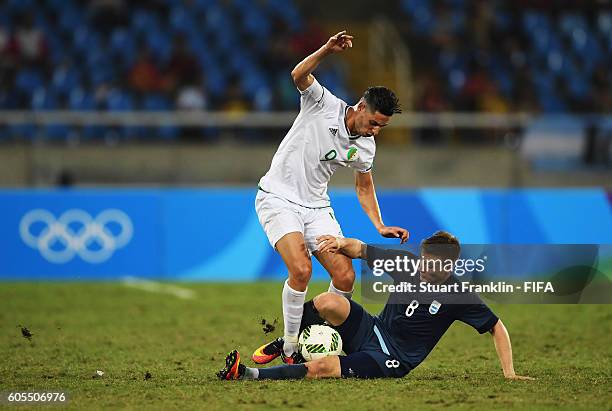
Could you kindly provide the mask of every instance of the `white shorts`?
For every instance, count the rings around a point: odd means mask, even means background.
[[[343,237],[342,231],[331,207],[319,208],[309,208],[298,205],[275,195],[259,190],[256,199],[255,206],[259,221],[263,228],[272,247],[276,249],[275,244],[285,235],[292,232],[299,232],[303,234],[307,248],[311,253],[317,250],[317,243],[316,238],[323,235],[332,235],[338,237]]]

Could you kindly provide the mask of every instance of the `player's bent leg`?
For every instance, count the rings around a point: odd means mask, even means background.
[[[281,256],[289,272],[289,278],[288,283],[291,288],[298,291],[305,291],[310,280],[312,271],[312,262],[308,253],[303,234],[299,232],[292,232],[285,235],[275,243],[275,247]]]
[[[349,354],[355,352],[360,351],[367,338],[368,332],[372,330],[374,325],[374,317],[367,313],[358,303],[328,292],[321,294],[314,299],[314,305],[319,315],[338,331],[343,341],[343,350]]]
[[[323,378],[339,378],[341,375],[341,370],[339,357],[334,355],[335,356],[329,356],[316,360],[305,363],[307,370],[306,378],[312,379]]]
[[[347,299],[338,295],[328,292],[317,295],[313,300],[315,309],[317,310],[320,316],[332,326],[340,326],[346,321],[349,316],[351,309],[351,304]]]
[[[326,320],[321,314],[317,308],[315,300],[318,300],[319,305],[330,319],[329,323],[333,325],[343,323],[349,315],[350,307],[348,300],[332,293],[323,293],[312,300],[306,301],[303,305],[303,311],[298,333],[307,327],[316,324],[324,324]],[[275,340],[267,343],[256,349],[252,356],[252,360],[258,364],[266,364],[272,361],[283,353],[284,345],[284,338],[278,338]]]
[[[355,277],[355,273],[352,264],[351,259],[345,255],[332,253],[321,253],[317,251],[313,253],[317,259],[330,275],[331,279],[330,285],[328,291],[350,299],[352,296]]]

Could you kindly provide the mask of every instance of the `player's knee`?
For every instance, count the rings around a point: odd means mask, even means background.
[[[327,320],[329,316],[338,311],[341,307],[341,299],[345,298],[330,292],[326,292],[317,296],[314,301],[315,308],[316,308],[322,318]]]
[[[289,273],[293,281],[301,285],[306,286],[310,280],[311,276],[312,268],[312,264],[308,261],[294,264],[289,268]]]

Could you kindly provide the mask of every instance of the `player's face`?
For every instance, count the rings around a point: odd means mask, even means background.
[[[423,262],[420,268],[420,277],[421,281],[423,281],[434,284],[437,284],[445,282],[452,272],[444,270],[444,259],[434,255],[425,253],[421,256],[423,257]]]
[[[367,108],[366,104],[362,102],[358,107],[358,116],[356,119],[356,130],[358,134],[362,136],[373,137],[377,136],[381,129],[389,124],[391,118],[377,111],[373,113]]]

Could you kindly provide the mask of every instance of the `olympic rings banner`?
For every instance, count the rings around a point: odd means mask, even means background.
[[[254,210],[255,189],[85,189],[81,190],[0,190],[0,280],[112,280],[127,276],[186,281],[245,281],[286,278],[286,270],[280,258],[269,245]],[[466,244],[612,244],[612,195],[601,189],[482,190],[477,189],[426,189],[422,190],[380,190],[378,197],[386,224],[406,227],[411,233],[411,242],[416,244],[436,230],[448,230]],[[354,193],[348,189],[331,192],[332,205],[345,235],[378,244],[395,244],[396,240],[381,239],[362,211]],[[322,268],[315,262],[313,275],[315,279],[327,278]]]

